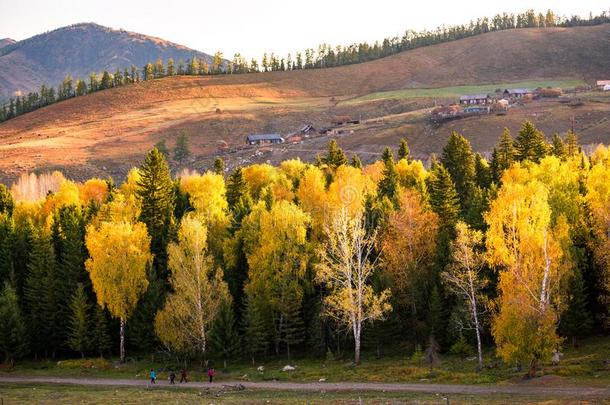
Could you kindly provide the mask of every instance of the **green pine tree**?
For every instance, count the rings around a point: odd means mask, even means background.
[[[377,194],[379,199],[387,198],[397,209],[398,207],[398,197],[399,181],[398,174],[396,171],[393,154],[390,148],[386,147],[382,156],[384,167],[381,179],[378,184],[378,192]]]
[[[223,366],[226,371],[227,368],[227,360],[235,357],[239,354],[240,340],[236,327],[235,315],[232,306],[229,302],[225,302],[221,307],[217,317],[210,331],[209,338],[210,348],[214,355],[219,356],[223,361]]]
[[[263,315],[255,303],[246,296],[246,306],[243,320],[244,324],[244,346],[247,353],[251,358],[253,365],[257,357],[265,353],[268,346],[268,326],[267,326]]]
[[[27,329],[25,320],[18,303],[17,295],[15,289],[7,282],[6,282],[0,295],[0,350],[4,357],[4,363],[12,363],[27,353]]]
[[[566,309],[561,316],[560,327],[560,332],[564,335],[570,337],[574,347],[578,337],[586,336],[591,332],[593,325],[593,319],[591,314],[587,305],[588,300],[587,295],[587,291],[580,268],[576,267],[573,275],[569,283],[569,291]]]
[[[399,160],[400,160],[404,159],[408,161],[410,156],[410,151],[407,140],[404,137],[400,142],[398,152],[398,156]]]
[[[188,137],[186,132],[182,131],[178,137],[174,151],[174,159],[181,164],[188,158],[191,154]]]
[[[581,148],[576,134],[570,130],[567,133],[565,139],[565,148],[566,156],[570,157],[575,156],[580,152]]]
[[[159,140],[154,146],[164,157],[166,160],[169,159],[169,150],[166,144],[166,140],[164,139]]]
[[[553,155],[563,160],[567,155],[566,147],[563,140],[558,133],[555,133],[552,138],[551,151],[552,155]]]
[[[14,277],[14,266],[13,251],[15,248],[15,239],[13,221],[6,213],[0,213],[0,285],[4,285],[4,282]]]
[[[112,342],[111,338],[108,332],[108,317],[106,313],[99,305],[95,305],[94,315],[92,325],[90,345],[92,349],[97,351],[101,357],[110,353]]]
[[[492,179],[492,175],[490,166],[480,153],[475,154],[475,173],[476,185],[483,189],[486,189],[490,187]]]
[[[443,165],[439,163],[432,170],[430,175],[427,180],[427,185],[430,197],[430,203],[433,211],[438,215],[439,221],[439,228],[437,248],[437,265],[439,270],[444,268],[449,259],[449,244],[455,235],[455,226],[459,218],[460,207],[459,202],[459,198],[450,175]]]
[[[140,168],[141,177],[137,184],[137,195],[141,203],[141,212],[139,220],[145,224],[151,237],[151,252],[154,256],[153,265],[155,272],[161,279],[165,280],[167,276],[167,246],[170,240],[174,224],[175,193],[168,164],[164,156],[154,147],[147,155],[143,164]]]
[[[25,295],[28,311],[29,330],[31,331],[31,338],[32,348],[35,354],[50,353],[53,357],[61,342],[61,331],[58,331],[58,323],[59,285],[61,281],[57,274],[55,258],[50,238],[39,230],[34,236],[28,263],[28,275],[26,280]]]
[[[495,183],[499,184],[501,179],[502,173],[512,165],[516,158],[515,156],[516,152],[514,146],[514,142],[509,130],[505,128],[500,138],[497,146],[494,150],[491,166],[492,170],[492,178]]]
[[[0,184],[0,213],[4,213],[11,217],[13,211],[14,205],[14,201],[10,192],[4,184]]]
[[[348,161],[342,149],[338,145],[335,139],[333,139],[328,143],[328,148],[327,155],[322,158],[322,162],[326,165],[333,170],[336,170],[339,166],[343,165],[347,165]]]
[[[214,173],[219,175],[224,176],[225,171],[225,167],[224,162],[220,157],[216,157],[213,164],[213,171]]]
[[[543,133],[538,130],[530,121],[526,121],[523,125],[515,141],[515,154],[516,160],[521,161],[529,160],[533,162],[538,163],[548,152],[548,147]]]
[[[454,131],[450,136],[447,143],[442,152],[441,162],[449,173],[455,185],[456,191],[459,197],[461,211],[463,215],[467,212],[470,199],[476,179],[475,158],[468,140],[458,133]]]
[[[361,160],[357,154],[353,154],[355,155],[352,155],[351,162],[350,161],[351,166],[356,168],[358,169],[362,169],[363,165]]]
[[[291,348],[303,342],[305,337],[305,327],[301,313],[301,308],[300,301],[294,300],[288,300],[284,308],[282,316],[284,324],[282,328],[282,340],[286,345],[288,359],[291,359]]]
[[[71,312],[69,333],[68,340],[68,346],[73,350],[80,353],[83,359],[86,351],[90,350],[91,346],[90,331],[90,305],[83,284],[79,283],[72,297],[70,306]]]

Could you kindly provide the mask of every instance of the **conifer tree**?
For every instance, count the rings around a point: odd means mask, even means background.
[[[14,206],[14,202],[11,194],[7,187],[3,184],[0,184],[0,213],[4,213],[11,217],[13,210]]]
[[[430,197],[430,203],[433,211],[438,215],[439,221],[439,225],[437,263],[438,269],[443,269],[447,263],[449,258],[449,244],[455,235],[455,226],[458,220],[460,208],[458,196],[453,182],[449,173],[442,164],[438,164],[432,169],[431,174],[427,180],[427,184]]]
[[[492,174],[492,179],[495,183],[499,184],[503,172],[510,167],[515,160],[515,155],[514,142],[508,128],[505,128],[501,136],[498,144],[494,150],[494,153],[491,166]]]
[[[282,340],[286,345],[288,359],[291,359],[291,348],[300,343],[303,342],[305,335],[305,328],[302,316],[301,315],[301,309],[298,301],[294,300],[288,300],[282,315],[284,319],[283,331],[282,336]]]
[[[567,157],[571,157],[577,155],[581,150],[577,135],[571,130],[567,132],[565,139],[565,153]]]
[[[469,141],[454,130],[451,134],[446,145],[443,150],[441,162],[449,173],[455,185],[455,188],[461,203],[462,214],[465,214],[468,208],[468,203],[472,194],[473,187],[475,183],[475,159]]]
[[[226,192],[226,197],[229,208],[232,209],[236,206],[240,199],[243,199],[247,194],[247,184],[243,176],[242,169],[243,168],[239,167],[232,172],[227,181]]]
[[[246,303],[244,317],[244,346],[254,365],[256,357],[265,353],[268,346],[268,331],[264,316],[252,299],[248,299],[247,294],[245,302]]]
[[[328,148],[327,155],[322,158],[322,162],[326,165],[333,170],[336,170],[339,166],[344,165],[348,163],[347,159],[342,149],[338,145],[335,139],[333,139],[328,143]]]
[[[90,349],[91,340],[90,337],[90,306],[83,284],[79,283],[72,297],[70,306],[71,312],[69,333],[68,340],[68,344],[71,349],[80,353],[83,358],[86,351]]]
[[[521,161],[528,160],[537,163],[547,154],[548,149],[544,134],[537,129],[530,121],[526,121],[523,125],[514,143],[515,147],[515,154],[516,160]]]
[[[0,297],[0,353],[2,353],[4,363],[11,363],[27,353],[27,330],[26,323],[19,305],[15,289],[7,282],[5,282]]]
[[[400,142],[398,152],[398,156],[399,160],[406,159],[404,160],[409,160],[410,155],[410,151],[407,140],[403,137]]]
[[[168,76],[172,76],[176,74],[175,69],[174,62],[173,58],[169,57],[167,61],[167,74]]]
[[[224,162],[221,157],[216,157],[214,161],[213,167],[213,171],[214,173],[219,175],[224,176],[225,168]]]
[[[146,224],[148,232],[151,237],[151,252],[154,256],[153,265],[156,275],[165,280],[167,273],[167,245],[170,240],[173,223],[173,214],[175,206],[175,196],[171,177],[168,165],[164,156],[154,147],[147,155],[143,164],[140,169],[140,178],[137,183],[137,195],[141,203],[140,221]]]
[[[54,252],[50,239],[43,231],[39,231],[34,237],[31,251],[28,262],[28,275],[26,281],[25,297],[28,309],[28,320],[31,337],[32,349],[37,354],[45,353],[54,355],[59,346],[61,338],[58,333],[57,326],[59,295],[59,285],[61,281],[57,274]]]
[[[103,357],[104,355],[109,353],[112,345],[112,341],[108,331],[108,318],[105,311],[98,305],[95,305],[95,307],[92,324],[91,336],[91,348],[99,353],[100,357]]]
[[[15,239],[13,221],[6,213],[0,212],[0,282],[2,285],[11,278],[14,277],[14,270],[13,251],[15,248],[14,237]]]
[[[358,155],[357,154],[353,154],[355,155],[352,155],[351,162],[350,161],[351,166],[360,169],[362,169],[362,163]]]
[[[487,162],[478,152],[475,156],[475,173],[476,185],[482,189],[486,189],[490,187],[492,179],[492,175],[490,166]]]
[[[552,155],[553,155],[563,160],[566,156],[566,147],[563,140],[558,133],[555,133],[552,138],[551,151]]]
[[[576,267],[573,275],[569,283],[569,290],[566,311],[561,315],[560,330],[562,334],[571,338],[572,344],[575,347],[577,338],[588,335],[592,331],[593,320],[587,305],[587,291],[580,268]]]
[[[379,182],[378,187],[378,198],[383,199],[385,196],[397,209],[398,203],[398,195],[399,181],[395,166],[393,154],[390,148],[386,147],[382,156],[383,162],[384,163],[383,176]]]
[[[166,160],[169,159],[169,150],[166,144],[166,140],[165,139],[161,139],[163,140],[158,141],[154,146],[164,157]]]
[[[216,320],[215,320],[209,335],[209,341],[211,352],[223,360],[223,366],[226,371],[227,365],[227,360],[231,358],[235,357],[239,354],[240,340],[236,327],[236,322],[233,308],[229,302],[225,302],[221,307]]]
[[[191,155],[191,150],[190,152],[188,137],[184,131],[178,137],[174,151],[174,159],[181,164]]]

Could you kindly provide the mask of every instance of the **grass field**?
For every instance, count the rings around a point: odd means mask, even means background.
[[[297,358],[290,361],[284,358],[259,359],[254,365],[250,362],[228,362],[228,370],[222,370],[222,364],[217,362],[215,366],[218,370],[217,379],[221,381],[258,381],[273,380],[289,382],[316,382],[323,379],[329,382],[375,382],[410,383],[483,384],[517,382],[522,381],[525,371],[518,372],[495,357],[492,350],[485,352],[485,364],[494,366],[479,372],[475,372],[475,361],[449,355],[442,356],[440,365],[430,371],[426,365],[414,362],[409,353],[401,354],[397,353],[379,359],[370,353],[364,353],[362,365],[355,367],[351,364],[348,352],[344,357],[334,360],[310,358]],[[21,362],[13,370],[1,370],[0,375],[16,375],[146,379],[151,368],[158,370],[160,379],[166,380],[170,370],[181,370],[182,364],[159,358],[153,362],[148,357],[129,361],[125,364],[98,358],[55,361]],[[565,356],[559,366],[545,365],[543,372],[544,378],[532,381],[550,385],[571,384],[593,386],[610,386],[610,367],[602,362],[610,356],[610,340],[606,337],[588,339],[583,345],[577,348],[565,347]],[[205,371],[193,364],[188,370],[193,381],[205,381]],[[296,370],[292,372],[281,372],[282,367],[287,364],[296,365]],[[256,371],[259,366],[265,367],[263,372]]]
[[[497,89],[516,88],[527,88],[534,89],[540,87],[544,88],[549,87],[566,89],[578,86],[585,85],[585,81],[572,79],[554,80],[525,81],[506,83],[501,83],[478,85],[456,86],[452,87],[432,88],[407,89],[372,93],[364,96],[349,100],[348,103],[356,103],[364,101],[370,101],[388,99],[399,99],[418,98],[422,97],[429,98],[458,98],[462,95],[467,94],[492,93]]]
[[[245,390],[241,391],[221,389],[172,389],[168,387],[158,387],[151,389],[124,387],[93,387],[50,385],[15,384],[11,385],[0,384],[0,398],[4,405],[20,404],[64,403],[107,404],[112,403],[135,404],[166,403],[170,404],[199,403],[286,404],[324,404],[328,403],[343,404],[384,403],[401,404],[405,403],[416,404],[532,404],[586,404],[592,402],[569,399],[559,399],[542,395],[509,395],[505,394],[487,395],[435,394],[383,392],[337,392],[327,391],[311,392],[268,390]]]

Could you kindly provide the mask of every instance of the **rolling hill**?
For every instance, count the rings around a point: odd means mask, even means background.
[[[128,68],[133,64],[140,68],[148,62],[153,62],[158,58],[166,59],[172,56],[176,61],[189,59],[194,56],[210,60],[209,55],[162,39],[122,30],[117,30],[90,23],[84,23],[61,28],[17,42],[8,39],[0,40],[0,101],[5,100],[16,92],[26,93],[38,89],[43,84],[55,86],[69,73],[74,78],[87,78],[90,73],[105,70],[113,72],[117,69]]]
[[[10,38],[3,38],[1,39],[0,40],[0,49],[8,45],[14,44],[16,41]]]
[[[341,145],[348,151],[360,154],[364,161],[371,160],[387,145],[396,145],[400,137],[406,136],[416,157],[426,159],[432,152],[439,152],[451,130],[458,130],[471,140],[475,149],[484,152],[491,150],[504,126],[516,131],[525,119],[533,120],[549,136],[556,132],[565,132],[573,123],[583,143],[610,142],[610,97],[597,94],[583,94],[583,106],[574,107],[554,101],[535,102],[513,109],[505,116],[474,117],[438,126],[431,124],[427,118],[434,103],[455,101],[458,94],[476,91],[492,91],[496,88],[549,86],[574,87],[607,76],[610,63],[610,25],[592,27],[525,29],[493,32],[461,40],[408,51],[371,62],[334,68],[234,75],[170,77],[102,91],[57,103],[0,124],[0,175],[5,180],[12,180],[22,172],[60,168],[74,178],[112,175],[119,181],[129,168],[139,162],[146,150],[163,138],[173,147],[175,137],[183,130],[189,134],[194,156],[187,166],[204,170],[215,155],[221,155],[229,167],[256,161],[276,161],[297,156],[309,160],[326,147],[328,136],[312,139],[301,144],[259,149],[243,147],[245,134],[260,132],[290,133],[308,122],[319,128],[328,125],[333,115],[350,115],[363,121],[338,137]]]

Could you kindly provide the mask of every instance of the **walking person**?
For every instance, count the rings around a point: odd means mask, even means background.
[[[213,382],[213,378],[215,374],[215,372],[214,368],[210,367],[209,366],[207,373],[209,378],[209,382],[211,383]]]
[[[154,369],[151,369],[150,372],[150,383],[152,384],[156,384],[157,373],[156,372]]]
[[[181,378],[180,383],[185,383],[189,382],[187,380],[187,374],[185,370],[183,370],[185,369],[181,370]]]
[[[173,385],[174,383],[175,385],[175,381],[176,375],[173,370],[171,372],[170,370],[169,379],[169,383]]]

